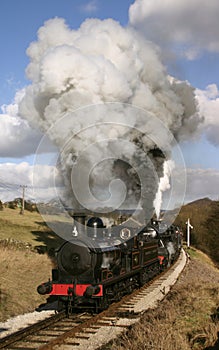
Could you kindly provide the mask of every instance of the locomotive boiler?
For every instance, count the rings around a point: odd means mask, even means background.
[[[155,276],[173,261],[167,248],[169,242],[172,242],[175,238],[179,239],[179,234],[174,231],[174,234],[165,232],[165,236],[160,234],[158,225],[152,223],[149,225],[133,225],[132,220],[128,220],[120,225],[113,227],[107,228],[103,225],[103,221],[97,217],[91,217],[87,222],[87,224],[75,222],[72,239],[63,243],[56,253],[57,263],[57,268],[52,270],[52,280],[40,285],[37,289],[40,294],[49,294],[51,298],[57,297],[59,310],[65,308],[69,314],[75,309],[82,308],[91,308],[97,312],[107,308],[110,303],[120,300],[123,295],[131,293],[135,289],[140,287]]]

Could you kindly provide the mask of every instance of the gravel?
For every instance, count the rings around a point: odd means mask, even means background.
[[[2,338],[17,331],[37,322],[53,315],[54,315],[54,311],[48,310],[50,311],[42,311],[40,312],[36,311],[16,316],[7,320],[6,322],[0,322],[0,338]]]

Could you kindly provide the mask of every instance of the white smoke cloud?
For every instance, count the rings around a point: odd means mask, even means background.
[[[38,41],[31,44],[27,51],[31,61],[26,71],[29,79],[33,81],[32,85],[27,88],[25,97],[20,109],[21,114],[34,124],[40,124],[44,130],[53,124],[56,119],[71,108],[77,108],[91,103],[120,102],[132,103],[154,113],[158,117],[171,129],[180,129],[183,119],[189,119],[195,112],[195,106],[191,87],[185,83],[177,84],[169,82],[165,70],[153,45],[142,38],[135,32],[130,29],[123,28],[116,22],[112,20],[101,21],[96,19],[86,20],[78,31],[70,30],[62,19],[48,20],[38,31]],[[184,99],[183,95],[186,90],[191,92],[187,96],[187,106],[184,105]]]
[[[204,0],[165,0],[137,0],[130,6],[129,15],[130,24],[142,32],[143,32],[147,39],[151,40],[164,48],[171,45],[179,48],[181,44],[181,51],[186,55],[188,59],[194,59],[201,51],[206,50],[210,52],[219,52],[219,40],[218,36],[219,30],[219,24],[218,20],[219,14],[218,0],[211,0],[209,3]]]
[[[70,30],[63,19],[56,18],[46,22],[38,31],[38,40],[30,44],[27,52],[30,58],[30,63],[26,70],[28,78],[32,81],[32,85],[28,86],[23,99],[20,104],[19,113],[24,118],[33,126],[48,134],[52,141],[59,147],[61,167],[64,173],[68,192],[70,197],[71,174],[75,159],[80,159],[80,153],[86,150],[86,155],[81,164],[84,173],[86,168],[92,170],[90,183],[101,183],[105,167],[104,162],[100,172],[93,171],[93,166],[105,159],[122,159],[121,169],[125,163],[132,164],[138,160],[141,168],[144,158],[148,157],[148,165],[150,174],[154,171],[158,179],[152,179],[150,175],[144,179],[147,184],[146,188],[152,188],[150,196],[154,196],[157,191],[159,178],[163,176],[163,154],[153,151],[156,146],[154,139],[162,146],[162,151],[169,153],[173,135],[178,140],[188,138],[195,132],[200,121],[196,114],[196,103],[193,89],[187,82],[179,82],[169,78],[166,71],[159,58],[159,53],[152,43],[147,41],[131,28],[124,28],[111,19],[102,21],[95,19],[86,20],[78,30]],[[127,168],[124,176],[124,170],[119,173],[124,182],[128,172],[131,176],[133,183],[132,192],[139,185],[136,173]],[[115,179],[115,162],[108,162],[107,172],[111,175],[110,180]],[[121,145],[120,139],[127,140],[128,146]],[[156,124],[152,119],[161,120]],[[102,142],[108,140],[103,148]],[[134,107],[128,106],[137,106],[134,114]]]
[[[160,211],[161,209],[163,192],[164,192],[170,189],[171,186],[170,181],[171,173],[175,166],[173,162],[174,161],[169,160],[164,162],[164,167],[163,175],[160,179],[160,180],[157,193],[156,192],[156,196],[154,200],[154,205],[157,218],[159,219]]]

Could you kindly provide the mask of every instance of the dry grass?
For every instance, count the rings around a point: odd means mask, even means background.
[[[20,209],[12,209],[6,208],[2,211],[0,211],[0,240],[9,238],[29,243],[33,246],[45,246],[49,248],[53,248],[59,246],[61,243],[61,238],[56,235],[45,223],[43,219],[39,213],[35,212],[31,212],[25,211],[25,215],[20,215]],[[57,216],[50,216],[50,220],[57,220]],[[61,224],[56,221],[52,222],[54,223]]]
[[[196,257],[192,257],[190,263],[177,283],[162,303],[154,310],[150,310],[141,317],[141,322],[135,325],[125,334],[120,338],[107,346],[103,349],[125,350],[123,349],[136,350],[187,350],[191,349],[196,350],[211,349],[217,350],[217,344],[215,348],[212,347],[218,341],[219,323],[219,316],[218,312],[219,302],[219,271],[207,262],[209,259],[196,251]]]
[[[213,259],[219,269],[219,253],[218,255],[219,247],[218,231],[219,223],[219,201],[213,201],[207,198],[204,198],[188,204],[182,207],[175,221],[176,225],[180,226],[184,233],[184,239],[186,239],[186,223],[188,218],[190,218],[193,229],[191,232],[191,244],[200,250],[204,252]]]
[[[46,299],[37,293],[36,288],[41,282],[48,280],[51,274],[52,263],[47,255],[40,255],[34,252],[27,250],[24,251],[13,248],[8,248],[0,247],[0,321],[6,320],[8,318],[26,312],[32,311]]]
[[[37,294],[36,288],[39,284],[47,280],[51,275],[52,262],[46,254],[40,255],[35,252],[25,249],[25,245],[16,250],[16,245],[10,245],[6,246],[0,245],[0,322],[8,318],[26,312],[34,310],[40,304],[47,299]],[[25,211],[25,215],[19,215],[19,209],[15,210],[7,208],[0,212],[0,240],[11,238],[20,242],[27,242],[34,246],[42,246],[55,247],[59,245],[59,237],[52,233],[44,223],[42,218],[38,213]]]
[[[20,215],[20,209],[12,209],[6,208],[2,211],[0,211],[0,239],[11,238],[30,243],[37,246],[37,236],[33,233],[38,232],[45,232],[49,229],[45,226],[41,217],[37,212],[32,212],[25,211],[25,215]]]

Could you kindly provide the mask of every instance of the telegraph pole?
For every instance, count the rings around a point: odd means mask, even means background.
[[[190,223],[190,219],[189,217],[186,223],[187,225],[187,247],[190,247],[190,228],[193,229],[193,227]]]
[[[24,213],[25,199],[25,188],[28,186],[24,185],[20,185],[20,186],[22,189],[22,206],[20,212],[21,215],[25,214]]]

